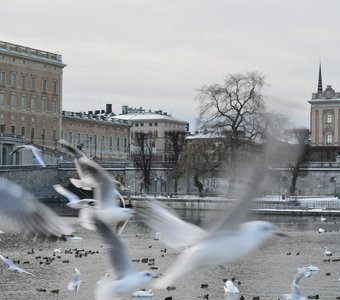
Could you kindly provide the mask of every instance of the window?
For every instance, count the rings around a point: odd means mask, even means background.
[[[4,93],[0,93],[0,105],[5,105],[5,94]]]
[[[41,133],[42,139],[42,144],[44,144],[46,137],[46,130],[44,127],[42,130],[42,135]]]
[[[52,105],[51,109],[52,107],[52,112],[56,112],[57,110],[57,104],[55,99],[53,99],[52,101]]]
[[[326,122],[327,124],[331,124],[332,122],[332,115],[331,114],[327,114],[326,117]]]
[[[113,140],[112,136],[110,136],[109,141],[109,145],[111,148],[113,144]]]
[[[15,134],[15,125],[11,125],[11,133],[14,134]]]
[[[152,126],[153,123],[149,123],[149,126]]]
[[[73,133],[72,132],[68,132],[68,142],[72,144],[73,138]]]
[[[31,78],[31,88],[32,90],[36,90],[36,78],[37,77],[33,76]]]
[[[35,129],[33,126],[31,129],[31,139],[32,141],[35,137]]]
[[[81,143],[81,134],[79,131],[77,134],[77,142],[79,146]]]
[[[0,71],[0,85],[5,85],[6,81],[6,75],[5,71]]]
[[[154,126],[158,126],[158,123],[154,123]]]
[[[22,89],[26,89],[26,75],[22,74],[21,77],[21,87]]]
[[[47,91],[47,79],[43,78],[42,81],[42,92],[46,93]]]
[[[118,149],[120,145],[120,140],[118,136],[116,142],[118,143],[116,144]]]
[[[11,73],[11,85],[12,87],[16,87],[16,73]]]
[[[1,124],[0,127],[0,133],[5,133],[6,125],[5,124]]]
[[[154,131],[154,138],[158,138],[158,131]]]
[[[326,138],[326,143],[328,144],[332,144],[333,142],[333,137],[332,133],[327,133]]]
[[[16,94],[11,94],[11,107],[16,107]]]
[[[25,136],[25,128],[23,125],[21,128],[21,135],[24,136]]]
[[[46,98],[42,98],[42,105],[41,103],[42,106],[41,107],[42,111],[46,111],[47,109],[47,99]]]
[[[56,141],[57,139],[56,132],[55,128],[53,131],[52,129],[52,137],[53,141]]]
[[[124,147],[127,148],[127,138],[125,136],[124,141]]]
[[[34,96],[32,96],[31,99],[31,110],[34,111],[36,107],[36,100]]]
[[[53,80],[52,83],[52,93],[57,94],[57,80]]]
[[[21,95],[21,101],[20,102],[21,108],[26,108],[26,95]]]

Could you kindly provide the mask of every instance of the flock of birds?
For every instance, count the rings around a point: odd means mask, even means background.
[[[79,224],[88,230],[96,230],[107,247],[107,252],[110,263],[108,270],[97,282],[94,293],[96,300],[122,299],[149,287],[153,289],[166,289],[187,274],[200,267],[225,264],[243,256],[255,249],[274,236],[285,236],[276,225],[265,221],[245,221],[254,195],[259,191],[266,174],[267,166],[266,161],[259,161],[252,170],[243,176],[244,184],[237,200],[230,206],[216,217],[216,222],[207,230],[180,219],[177,214],[166,206],[155,200],[145,200],[145,207],[140,212],[145,222],[156,232],[160,232],[159,237],[161,241],[178,253],[175,260],[165,273],[160,276],[150,271],[137,271],[134,267],[125,245],[121,237],[121,233],[129,220],[135,213],[132,209],[125,208],[124,199],[119,193],[120,183],[114,180],[112,176],[95,162],[65,140],[58,141],[73,158],[79,179],[72,179],[72,183],[80,188],[93,190],[93,199],[80,199],[60,184],[54,185],[54,189],[70,201],[66,204],[71,208],[79,210]],[[5,178],[0,178],[0,229],[13,231],[25,235],[32,235],[36,238],[63,239],[70,236],[74,236],[75,231],[73,227],[17,184]],[[316,267],[310,266],[299,269],[293,281],[291,294],[285,295],[286,299],[297,300],[306,299],[301,295],[298,283],[301,278],[307,278],[317,271]],[[75,269],[74,277],[67,289],[78,292],[83,280],[79,270]],[[10,260],[0,254],[0,258],[8,267],[10,271],[35,275],[17,266]],[[42,166],[46,166],[37,148],[30,145],[24,145],[16,148],[12,153],[28,147]],[[227,281],[225,285],[225,293],[239,293],[238,288],[233,285],[232,281]]]

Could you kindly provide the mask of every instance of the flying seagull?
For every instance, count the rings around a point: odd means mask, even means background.
[[[20,146],[16,146],[10,153],[10,155],[12,155],[18,151],[22,149],[27,149],[31,150],[35,158],[41,166],[46,167],[46,164],[43,159],[41,150],[32,145],[18,145]]]
[[[119,299],[120,297],[129,296],[134,292],[143,288],[152,282],[157,277],[154,273],[147,271],[138,272],[134,269],[130,258],[124,245],[115,233],[111,229],[109,225],[96,218],[95,220],[97,229],[108,248],[107,247],[111,267],[117,280],[114,280],[108,276],[104,276],[97,284],[95,291],[95,299],[100,300]]]
[[[39,202],[33,195],[26,191],[19,185],[5,178],[0,177],[0,225],[3,230],[18,232],[25,234],[31,234],[51,238],[63,238],[66,236],[70,235],[74,232],[73,228],[69,225],[60,217],[45,205]]]
[[[24,273],[32,276],[36,276],[35,275],[19,267],[11,260],[6,258],[2,255],[0,253],[0,259],[7,265],[7,269],[10,271],[18,273]]]

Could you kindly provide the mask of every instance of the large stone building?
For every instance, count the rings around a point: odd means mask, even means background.
[[[321,68],[320,64],[319,71],[319,76],[317,93],[312,93],[312,98],[309,102],[311,105],[310,121],[311,141],[311,146],[340,146],[340,121],[339,117],[340,107],[340,92],[335,92],[331,85],[327,85],[323,91]]]
[[[89,156],[101,159],[126,160],[129,156],[130,143],[129,134],[131,125],[128,121],[112,118],[111,105],[109,104],[106,111],[89,111],[88,113],[70,112],[62,111],[62,137],[83,151]]]
[[[17,143],[31,143],[52,148],[61,135],[62,80],[63,69],[66,65],[62,61],[62,56],[58,54],[6,42],[0,41],[0,164],[12,164],[14,158],[10,157],[8,154]]]

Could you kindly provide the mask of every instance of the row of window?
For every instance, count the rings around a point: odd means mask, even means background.
[[[102,126],[101,131],[104,136],[107,130],[110,130],[112,134],[115,130],[116,131],[116,135],[119,136],[121,135],[121,128],[119,127],[113,128],[115,127],[107,126]],[[77,130],[81,130],[82,126],[82,124],[80,123],[74,124],[71,122],[69,122],[68,125],[70,128],[74,126],[73,125],[79,129]],[[97,125],[94,125],[93,127],[95,132],[98,132],[98,128]],[[90,127],[89,124],[86,124],[85,127],[86,130],[89,130]],[[128,131],[125,127],[124,129],[124,135],[127,135],[128,133]]]
[[[36,96],[27,97],[27,95],[23,94],[20,95],[20,101],[18,104],[18,98],[16,94],[12,93],[10,96],[9,103],[7,103],[6,98],[6,94],[2,92],[0,92],[0,106],[7,105],[9,105],[14,108],[17,107],[22,107],[20,108],[25,109],[29,108],[33,111],[37,109],[37,101]],[[39,109],[43,111],[48,111],[57,112],[58,107],[56,98],[53,98],[49,107],[49,102],[48,98],[43,96],[41,99],[41,105]]]
[[[29,75],[21,73],[20,79],[20,83],[18,79],[18,74],[15,72],[10,72],[10,76],[7,76],[7,74],[5,70],[0,70],[0,85],[5,85],[7,84],[14,88],[19,87],[22,89],[29,89],[29,88],[34,91],[38,90],[37,89],[37,87],[38,77],[35,75]],[[43,77],[41,79],[41,89],[40,89],[43,93],[47,93],[48,89],[49,91],[50,89],[53,94],[59,94],[59,91],[58,80],[54,79],[51,80],[51,87],[49,90],[48,79]]]
[[[110,136],[108,140],[107,142],[105,135],[101,135],[101,139],[102,140],[98,141],[98,135],[93,135],[93,137],[88,134],[86,134],[84,139],[82,138],[82,134],[80,133],[75,134],[69,130],[68,134],[67,139],[71,144],[79,145],[83,145],[87,147],[87,148],[100,147],[104,147],[106,146],[113,147],[114,137]],[[118,149],[121,145],[121,140],[119,136],[115,138],[115,144]],[[128,139],[125,137],[123,140],[123,147],[126,148],[128,147]],[[62,132],[62,136],[64,136],[64,132]]]
[[[149,137],[152,138],[158,138],[158,131],[153,131],[153,133],[150,129],[148,132]],[[131,131],[131,138],[133,139],[135,136],[136,138],[139,132],[136,131],[134,132]],[[143,131],[140,132],[143,133]]]
[[[144,125],[144,123],[134,123],[135,128],[136,127],[140,127],[138,126],[143,127]],[[158,126],[158,123],[148,123],[149,126]]]
[[[36,137],[35,130],[35,128],[34,127],[30,127],[30,136],[29,136],[32,142],[35,138],[41,139],[43,144],[47,137],[46,136],[46,129],[44,128],[41,129],[41,137]],[[15,125],[11,125],[10,128],[10,133],[15,134],[19,134],[25,137],[26,137],[26,130],[27,130],[25,126],[21,126],[20,131],[21,132],[17,132],[17,128]],[[6,124],[0,124],[0,133],[6,133]],[[56,140],[57,138],[57,134],[56,130],[52,130],[52,140]]]

